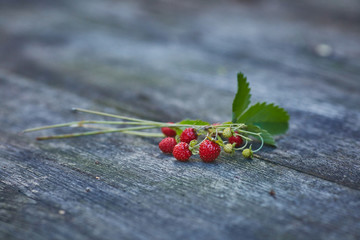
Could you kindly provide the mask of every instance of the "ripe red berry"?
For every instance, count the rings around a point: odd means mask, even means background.
[[[174,148],[177,143],[175,139],[170,137],[167,137],[165,138],[159,143],[159,147],[162,152],[167,153],[172,153]]]
[[[192,153],[189,149],[189,144],[184,142],[180,142],[174,147],[173,152],[173,156],[178,160],[183,162],[188,160],[192,154]]]
[[[213,162],[219,155],[221,151],[221,149],[219,145],[209,140],[205,140],[200,144],[199,151],[200,158],[205,162]]]
[[[164,127],[162,128],[161,129],[162,133],[166,136],[169,137],[175,137],[176,135],[176,131],[168,127]],[[172,123],[174,122],[170,122],[168,123]]]
[[[236,143],[235,147],[240,147],[243,143],[243,138],[242,140],[241,136],[233,136],[229,137],[228,141],[230,142],[228,143],[234,144],[232,143]]]
[[[187,128],[181,133],[180,137],[180,141],[183,142],[189,143],[193,140],[196,140],[198,136],[195,129],[191,128]]]

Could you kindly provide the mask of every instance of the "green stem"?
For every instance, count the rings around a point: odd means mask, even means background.
[[[48,129],[54,128],[63,127],[74,125],[80,123],[78,122],[68,122],[70,123],[65,123],[61,124],[51,125],[39,127],[27,129],[23,131],[23,133],[37,131]]]
[[[125,131],[121,133],[123,133],[127,134],[140,136],[145,137],[164,137],[164,134],[160,133],[151,133],[147,132],[133,131]],[[84,128],[89,128],[105,130],[114,130],[117,128],[112,128],[96,126],[88,125],[83,125]]]
[[[153,133],[145,132],[129,131],[124,131],[123,133],[127,134],[140,136],[145,137],[165,137],[165,135],[161,133]]]
[[[76,133],[59,135],[47,136],[35,138],[38,140],[45,140],[54,139],[67,138],[74,137],[87,136],[92,135],[109,133],[118,132],[127,132],[135,130],[140,130],[156,128],[156,127],[151,126],[148,126],[144,127],[134,127],[130,128],[114,129],[110,129],[98,131],[85,132],[81,133]]]
[[[139,122],[131,122],[111,121],[103,121],[89,120],[85,120],[83,121],[71,122],[60,124],[51,125],[39,127],[35,128],[27,129],[23,131],[24,133],[29,132],[37,131],[54,128],[65,127],[75,126],[78,127],[83,127],[84,124],[100,124],[119,125],[150,125],[157,126],[158,124],[145,123]]]
[[[264,145],[264,141],[262,136],[260,135],[257,136],[260,138],[261,142],[261,144],[259,148],[255,150],[253,150],[253,152],[257,152],[262,149],[263,145]]]
[[[238,129],[239,132],[246,133],[253,135],[260,136],[261,134],[262,133],[257,133],[244,130]]]
[[[147,125],[154,126],[159,128],[164,127],[190,127],[193,125],[179,124],[166,123],[156,122],[139,122],[141,121],[136,122],[132,122],[112,121],[106,121],[86,120],[82,120],[84,121],[71,122],[60,124],[51,125],[34,128],[27,129],[23,131],[24,133],[43,130],[47,129],[63,127],[71,127],[69,126],[83,127],[84,124],[99,124],[118,125]]]
[[[96,111],[90,110],[79,108],[74,108],[71,110],[75,111],[88,113],[97,115],[111,117],[121,119],[132,121],[142,122],[153,123],[159,123],[157,122],[145,120],[134,118],[128,117],[112,114],[105,113]]]
[[[246,148],[247,144],[248,146],[248,141],[249,140],[245,139],[245,144],[242,146],[238,148],[235,148],[235,151],[240,150],[244,150],[242,149]]]

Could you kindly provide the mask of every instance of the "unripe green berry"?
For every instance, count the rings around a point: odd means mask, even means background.
[[[227,144],[223,147],[223,148],[226,153],[233,153],[233,145],[229,143]]]
[[[253,156],[253,151],[250,149],[245,149],[242,151],[242,155],[246,158],[252,158]]]
[[[223,134],[224,137],[228,138],[232,136],[232,132],[230,127],[224,129],[222,134]]]

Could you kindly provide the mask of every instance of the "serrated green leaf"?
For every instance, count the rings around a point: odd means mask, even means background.
[[[194,125],[210,125],[210,123],[200,120],[196,120],[184,119],[186,120],[181,120],[183,121],[179,122],[179,124]]]
[[[248,84],[247,79],[242,73],[238,73],[237,75],[238,87],[237,92],[233,101],[232,108],[232,122],[236,123],[236,121],[239,117],[246,109],[249,106],[251,94],[250,93],[249,82]]]
[[[254,125],[266,130],[272,135],[283,134],[288,130],[288,126],[289,116],[287,112],[284,109],[274,105],[275,104],[269,104],[265,103],[257,103],[252,106],[237,119],[237,123],[244,123],[248,125]]]
[[[252,132],[261,133],[261,137],[263,138],[265,144],[271,145],[272,146],[276,146],[276,145],[275,141],[273,137],[269,132],[264,129],[262,129],[256,126],[252,125],[248,125],[245,129]]]

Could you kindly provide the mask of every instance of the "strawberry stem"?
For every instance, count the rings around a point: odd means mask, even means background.
[[[261,146],[252,152],[257,152],[264,146],[264,140],[260,133],[248,131],[243,129],[246,125],[242,123],[226,123],[218,125],[196,125],[177,123],[166,123],[146,120],[101,112],[78,108],[73,108],[74,111],[115,118],[124,120],[126,121],[109,121],[89,120],[77,121],[59,124],[45,126],[27,129],[23,131],[23,133],[63,127],[80,127],[90,129],[96,129],[96,131],[80,132],[68,134],[38,137],[37,140],[43,140],[76,137],[118,132],[145,137],[164,137],[164,135],[160,133],[144,132],[142,130],[166,127],[182,128],[186,128],[190,127],[196,129],[200,135],[206,135],[203,140],[208,139],[215,141],[222,146],[228,142],[223,140],[222,140],[220,135],[226,128],[230,127],[233,131],[237,131],[236,135],[241,137],[245,140],[245,144],[239,148],[235,148],[235,150],[241,150],[247,147],[249,143],[255,139],[248,137],[253,136],[261,141]],[[113,128],[101,126],[102,125],[134,125],[137,127],[129,127]],[[194,146],[194,152],[198,148],[202,141]],[[212,137],[210,129],[212,129],[213,137]]]
[[[79,108],[73,108],[72,110],[76,112],[82,112],[92,114],[103,116],[111,117],[121,119],[132,121],[141,122],[145,122],[150,123],[150,122],[154,123],[158,123],[157,122],[145,120],[135,118],[127,117],[119,115],[105,113],[96,111],[90,110]]]
[[[134,130],[142,130],[147,129],[156,128],[158,127],[149,126],[145,126],[147,127],[140,127],[126,128],[122,128],[110,129],[98,131],[94,131],[79,133],[66,134],[60,135],[46,136],[42,137],[38,137],[37,140],[45,140],[54,139],[67,138],[84,136],[101,134],[117,132],[126,132]]]

